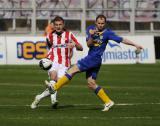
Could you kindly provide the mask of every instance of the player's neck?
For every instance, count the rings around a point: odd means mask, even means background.
[[[57,34],[57,36],[61,36],[64,31],[55,31],[55,34]]]

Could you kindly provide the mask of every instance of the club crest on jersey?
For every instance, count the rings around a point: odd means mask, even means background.
[[[101,46],[102,42],[103,43],[101,39],[98,39],[94,40],[94,46],[97,46],[95,47],[100,46]]]

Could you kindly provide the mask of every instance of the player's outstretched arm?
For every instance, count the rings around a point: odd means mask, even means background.
[[[140,45],[136,44],[130,40],[129,40],[125,38],[124,37],[122,43],[124,43],[124,44],[133,46],[137,48],[137,50],[140,50],[144,48]]]

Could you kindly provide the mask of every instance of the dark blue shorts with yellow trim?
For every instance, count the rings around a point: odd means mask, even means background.
[[[77,62],[77,65],[81,72],[86,72],[86,78],[91,77],[96,80],[98,74],[101,64],[101,60],[97,60],[97,59],[91,56],[87,56]]]

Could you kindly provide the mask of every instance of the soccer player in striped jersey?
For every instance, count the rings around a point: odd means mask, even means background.
[[[51,84],[46,81],[46,84],[48,87],[53,93],[58,90],[63,86],[69,82],[76,73],[81,72],[86,72],[86,76],[88,83],[88,87],[94,91],[95,93],[101,100],[104,104],[104,109],[101,111],[108,111],[114,104],[115,103],[111,100],[102,87],[99,86],[96,82],[97,77],[99,70],[101,66],[103,52],[104,52],[108,42],[110,40],[116,41],[118,43],[122,42],[122,43],[136,47],[137,49],[141,49],[143,48],[139,45],[127,39],[121,37],[115,34],[112,30],[108,29],[105,28],[106,22],[106,17],[103,15],[98,15],[95,22],[95,25],[89,26],[86,31],[87,35],[86,41],[89,48],[89,51],[87,56],[77,62],[77,64],[73,65],[61,79],[60,78],[56,84]]]
[[[49,50],[47,57],[48,58],[53,62],[52,65],[52,66],[48,71],[48,72],[50,79],[50,83],[56,83],[58,79],[62,77],[70,66],[71,66],[71,58],[73,53],[73,49],[75,46],[76,50],[82,51],[83,49],[81,45],[78,41],[73,33],[69,31],[64,28],[64,19],[61,17],[58,16],[54,18],[53,23],[54,30],[49,34],[47,36],[47,44],[50,49]],[[32,102],[31,107],[33,109],[37,108],[38,105],[41,100],[46,97],[50,95],[51,95],[51,99],[52,107],[54,108],[56,107],[58,102],[56,98],[57,96],[57,90],[54,94],[50,94],[49,90],[47,89],[40,94],[36,95],[35,100]]]

